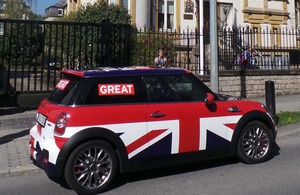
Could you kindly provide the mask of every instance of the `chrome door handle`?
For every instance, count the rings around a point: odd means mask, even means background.
[[[150,114],[151,117],[160,118],[166,116],[166,114],[162,113],[155,112],[155,113]]]

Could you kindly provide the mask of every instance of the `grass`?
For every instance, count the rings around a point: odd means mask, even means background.
[[[300,112],[279,112],[281,113],[277,114],[277,117],[279,121],[278,120],[278,125],[279,127],[295,123],[300,122]]]

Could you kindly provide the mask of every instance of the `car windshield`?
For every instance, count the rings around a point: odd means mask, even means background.
[[[76,85],[78,82],[80,78],[76,76],[67,74],[64,74],[63,77],[58,83],[55,88],[52,92],[48,98],[49,101],[59,104],[68,105],[71,99],[71,98],[74,94],[75,88],[76,90]]]

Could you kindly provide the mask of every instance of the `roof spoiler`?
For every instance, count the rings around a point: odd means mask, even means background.
[[[73,70],[67,69],[69,70],[61,70],[60,73],[65,74],[67,74],[76,76],[83,77],[84,76],[84,72],[76,71],[77,70]]]

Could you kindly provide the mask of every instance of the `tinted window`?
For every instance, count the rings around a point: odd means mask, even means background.
[[[94,78],[92,82],[88,93],[86,99],[85,104],[106,104],[127,103],[138,103],[147,102],[147,97],[146,90],[142,81],[141,77],[103,77],[99,78]]]
[[[163,76],[146,76],[145,79],[148,94],[150,102],[164,102],[185,101],[202,101],[206,98],[206,93],[195,80],[191,78],[187,75],[165,75]]]
[[[70,100],[73,96],[78,82],[80,80],[79,77],[71,75],[63,75],[63,77],[58,83],[53,91],[47,99],[55,103],[60,104],[68,105],[70,101]]]

